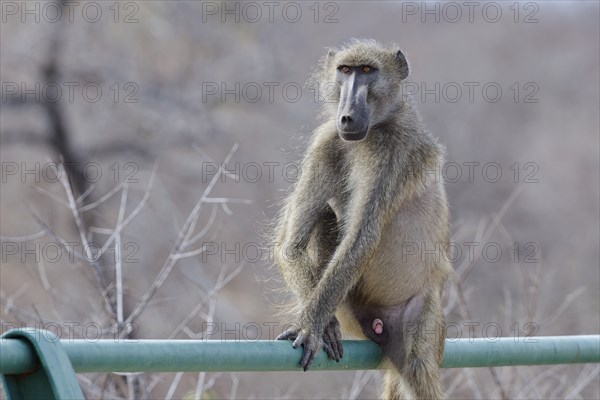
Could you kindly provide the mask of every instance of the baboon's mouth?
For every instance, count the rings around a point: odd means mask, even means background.
[[[338,130],[338,134],[340,138],[346,141],[359,141],[364,139],[367,135],[368,130],[361,131],[349,132]]]

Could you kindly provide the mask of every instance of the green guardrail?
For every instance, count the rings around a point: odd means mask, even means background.
[[[245,371],[302,371],[298,364],[302,350],[292,348],[290,342],[274,341],[254,341],[152,340],[61,340],[51,332],[31,329],[17,329],[5,333],[0,340],[0,370],[5,391],[9,399],[32,398],[83,398],[74,372],[128,372]],[[600,363],[600,335],[583,335],[524,338],[468,339],[446,340],[443,368],[584,363]],[[312,365],[311,371],[374,369],[379,367],[382,355],[378,346],[373,341],[344,341],[344,357],[339,364],[329,359],[322,351]]]

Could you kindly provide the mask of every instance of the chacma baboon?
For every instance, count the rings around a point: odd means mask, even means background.
[[[395,47],[384,47],[371,40],[354,40],[343,48],[329,51],[317,76],[324,86],[333,81],[332,102],[325,103],[325,122],[315,131],[302,164],[301,174],[293,191],[286,201],[276,228],[275,249],[276,262],[285,280],[295,294],[301,311],[294,326],[280,335],[278,339],[294,340],[293,347],[304,346],[300,364],[306,371],[321,347],[336,362],[343,356],[340,330],[375,341],[382,349],[386,362],[384,398],[443,398],[439,367],[443,358],[445,327],[441,298],[446,280],[453,274],[446,252],[449,245],[449,210],[440,171],[443,161],[443,148],[423,128],[418,115],[403,91],[403,81],[408,77],[408,65],[404,55]],[[404,251],[407,246],[430,251]],[[439,254],[431,254],[431,249],[437,249]]]

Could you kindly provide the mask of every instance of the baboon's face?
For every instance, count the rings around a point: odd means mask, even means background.
[[[392,114],[398,110],[398,105],[402,103],[399,97],[402,82],[408,75],[408,65],[404,56],[401,51],[392,49],[383,49],[372,44],[366,43],[347,48],[338,53],[330,52],[328,64],[331,72],[335,72],[337,111],[335,116],[337,132],[341,139],[348,141],[359,141],[366,138],[370,127],[389,119]]]
[[[368,101],[369,93],[369,86],[378,79],[379,73],[378,69],[370,65],[351,66],[347,65],[340,65],[337,69],[337,81],[340,86],[340,96],[339,100],[336,124],[339,136],[344,140],[351,141],[363,140],[367,134],[371,118],[371,108]]]

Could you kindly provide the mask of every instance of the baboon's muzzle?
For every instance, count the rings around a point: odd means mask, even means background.
[[[370,114],[367,102],[368,86],[366,77],[361,74],[352,73],[344,83],[341,88],[337,117],[337,130],[339,135],[343,140],[352,141],[363,140],[366,136],[368,131]]]

